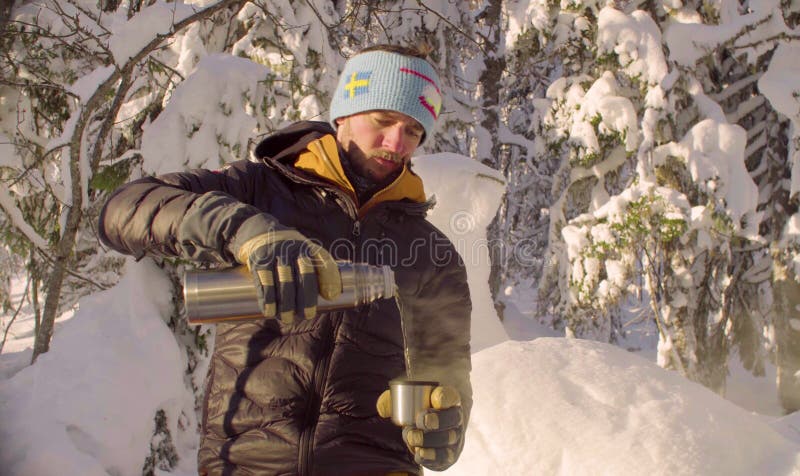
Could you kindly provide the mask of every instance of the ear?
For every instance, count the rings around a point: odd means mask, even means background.
[[[337,126],[341,126],[343,123],[345,119],[345,117],[340,117],[335,119],[335,124],[336,122]]]

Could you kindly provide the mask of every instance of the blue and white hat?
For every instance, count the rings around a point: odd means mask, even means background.
[[[439,78],[432,66],[424,59],[386,51],[370,51],[355,55],[348,60],[341,75],[330,106],[330,123],[336,128],[336,119],[371,110],[389,110],[406,114],[419,122],[425,130],[425,138],[431,137],[434,124],[440,113],[442,101]]]

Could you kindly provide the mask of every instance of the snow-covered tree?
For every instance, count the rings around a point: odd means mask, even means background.
[[[786,118],[753,86],[769,64],[773,49],[793,38],[791,5],[718,3],[632,3],[610,6],[587,2],[571,2],[556,8],[529,9],[531,34],[556,51],[564,72],[548,87],[549,110],[541,131],[547,142],[546,154],[558,157],[562,165],[555,178],[550,216],[549,255],[553,266],[545,268],[539,295],[553,321],[577,336],[616,341],[624,331],[631,299],[647,301],[659,330],[659,363],[719,391],[723,392],[730,350],[737,348],[747,367],[762,372],[764,351],[772,346],[770,330],[780,316],[771,312],[769,247],[778,235],[775,221],[786,217],[786,200],[773,200],[783,187],[786,156],[780,156],[780,138],[786,134]]]

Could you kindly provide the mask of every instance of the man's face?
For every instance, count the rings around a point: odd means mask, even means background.
[[[404,114],[392,111],[374,110],[337,119],[337,139],[348,156],[352,165],[357,173],[379,183],[407,163],[423,137],[424,129],[416,120]]]

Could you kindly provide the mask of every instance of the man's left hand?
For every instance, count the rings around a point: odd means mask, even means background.
[[[405,442],[414,456],[416,462],[429,469],[436,471],[443,471],[455,463],[463,446],[464,428],[464,421],[463,412],[460,405],[460,395],[454,387],[446,386],[438,386],[431,393],[431,408],[417,414],[415,427],[404,427],[402,433]],[[391,418],[391,391],[385,390],[376,402],[379,415],[384,418]]]

